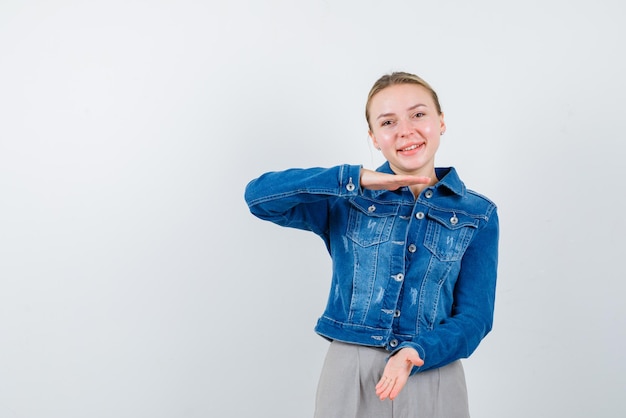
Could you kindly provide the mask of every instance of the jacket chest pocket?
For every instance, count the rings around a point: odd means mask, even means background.
[[[441,261],[457,261],[461,259],[471,240],[473,235],[479,224],[479,220],[470,216],[449,211],[431,209],[427,215],[428,221],[424,245]]]
[[[360,197],[351,200],[352,207],[350,208],[347,231],[347,236],[356,243],[361,246],[366,247],[379,244],[389,240],[393,226],[395,217],[399,209],[399,204],[392,204],[376,202]]]

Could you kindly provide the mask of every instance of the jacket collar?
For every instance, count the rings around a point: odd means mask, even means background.
[[[438,188],[442,187],[447,189],[458,196],[462,196],[466,194],[466,188],[464,184],[460,179],[454,167],[436,167],[435,169],[436,175],[439,180],[433,187]],[[391,168],[389,162],[386,162],[375,171],[391,174],[395,174]],[[388,191],[382,190],[372,192],[376,196]]]

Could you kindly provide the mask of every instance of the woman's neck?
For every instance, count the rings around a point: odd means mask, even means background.
[[[436,175],[434,168],[433,167],[431,174],[427,175],[432,180],[427,184],[419,184],[411,186],[410,185],[410,190],[411,190],[415,198],[416,199],[423,190],[436,184],[439,180]]]

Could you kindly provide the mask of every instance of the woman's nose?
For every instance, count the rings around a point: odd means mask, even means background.
[[[411,132],[412,126],[410,121],[404,119],[400,119],[398,122],[398,133],[402,136],[408,136]]]

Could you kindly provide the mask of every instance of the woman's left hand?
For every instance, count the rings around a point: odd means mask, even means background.
[[[415,349],[407,347],[400,350],[394,355],[390,357],[384,369],[382,377],[376,385],[376,394],[382,400],[388,399],[393,400],[398,395],[405,385],[407,381],[413,366],[422,366],[424,363]]]

